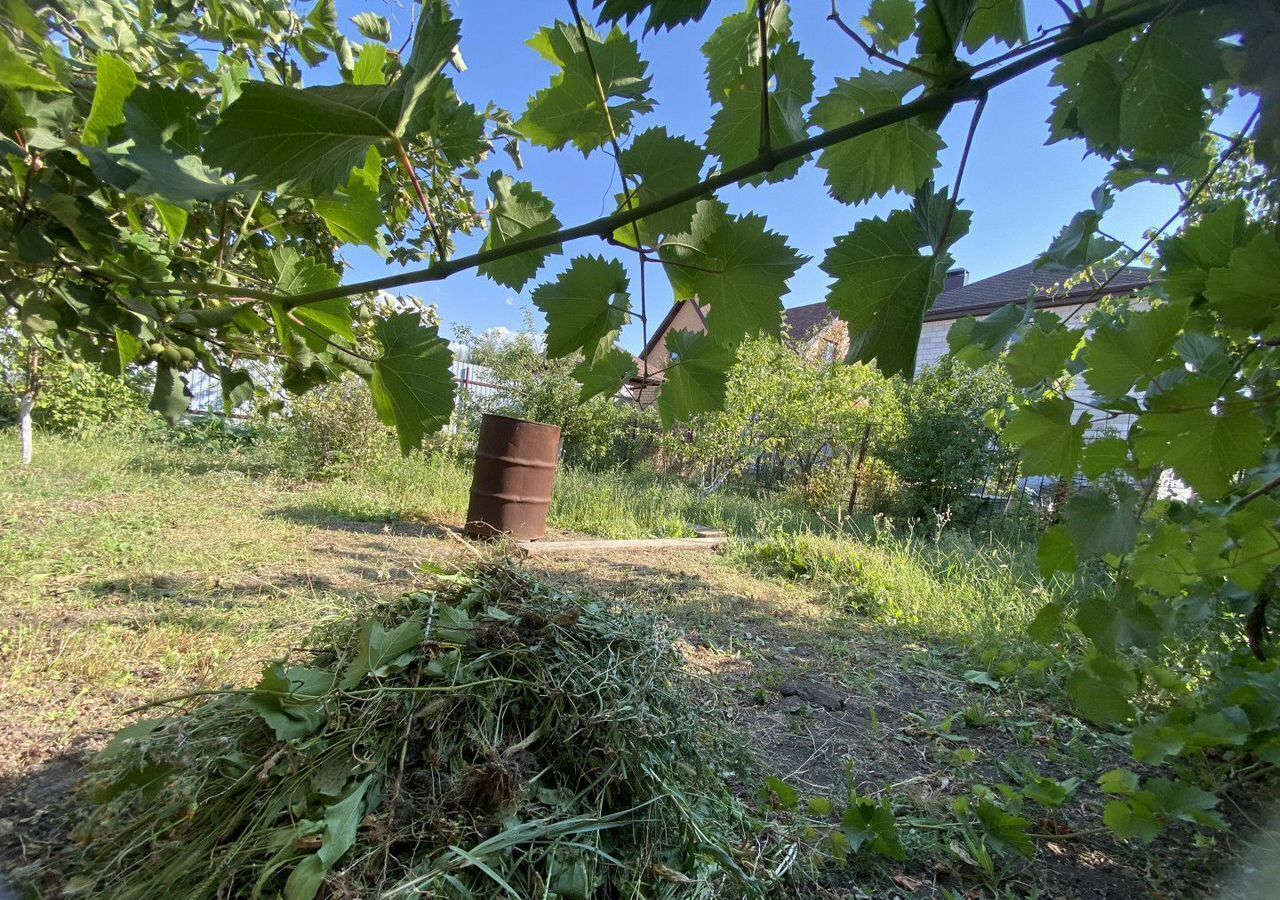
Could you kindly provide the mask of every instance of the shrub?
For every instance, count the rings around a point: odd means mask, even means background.
[[[107,374],[99,367],[59,353],[49,352],[43,354],[39,375],[40,390],[32,415],[33,423],[42,428],[64,434],[77,434],[105,427],[124,430],[141,427],[147,419],[147,398],[143,389],[145,376],[135,375],[120,379]],[[17,417],[16,399],[7,391],[0,412],[0,418],[7,423],[15,422]],[[7,368],[20,363],[7,357],[0,363]]]
[[[281,430],[279,450],[281,471],[296,477],[310,477],[366,467],[378,460],[397,452],[394,432],[379,420],[366,386],[354,375],[340,381],[321,385],[294,400]]]
[[[900,437],[889,446],[885,458],[896,474],[903,487],[893,512],[901,518],[935,520],[940,514],[964,522],[971,521],[978,505],[971,495],[1011,458],[1008,452],[1000,449],[984,419],[988,411],[1003,405],[1012,390],[1003,372],[994,365],[975,370],[946,358],[936,366],[925,369],[913,382],[903,385],[901,395],[904,426]]]
[[[150,429],[148,436],[153,442],[177,447],[227,451],[249,448],[258,443],[263,435],[263,428],[256,424],[234,420],[215,415],[186,416],[176,425],[170,426],[158,417],[152,417],[148,422]]]

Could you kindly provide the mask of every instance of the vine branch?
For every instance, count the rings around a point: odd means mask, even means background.
[[[608,132],[627,208],[631,209],[636,205],[628,182],[628,177],[623,164],[621,147],[608,105],[607,96],[595,62],[577,0],[568,0],[592,75],[596,95]],[[630,223],[636,251],[640,262],[640,315],[644,340],[647,347],[647,296],[645,276],[646,259],[637,219]],[[647,360],[642,360],[644,378],[648,377]],[[612,240],[612,230],[607,239]]]
[[[768,155],[770,151],[771,135],[769,101],[769,61],[767,13],[766,8],[770,0],[757,0],[758,25],[761,57],[761,129],[759,150],[762,155]]]
[[[967,78],[945,90],[927,94],[911,102],[823,132],[779,148],[668,195],[578,225],[392,275],[291,296],[224,285],[195,282],[134,282],[141,290],[208,293],[279,302],[291,307],[444,279],[459,272],[528,252],[546,249],[586,237],[606,237],[619,228],[773,170],[779,165],[913,118],[947,112],[958,103],[975,100],[999,86],[1075,50],[1095,44],[1116,33],[1148,23],[1166,7],[1165,2],[1122,9],[983,76]],[[1222,0],[1202,0],[1189,6],[1213,6]]]
[[[827,18],[849,37],[871,58],[879,60],[905,71],[915,74],[923,78],[928,82],[935,78],[935,74],[929,71],[898,59],[880,50],[872,43],[868,42],[845,22],[837,9],[837,0],[831,0],[831,11]]]
[[[425,218],[435,242],[437,259],[441,261],[445,260],[445,245],[440,231],[435,221],[429,205],[427,197],[402,141],[397,138],[394,142],[400,164],[409,178],[424,213]]]

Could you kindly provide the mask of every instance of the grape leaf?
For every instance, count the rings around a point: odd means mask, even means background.
[[[708,93],[713,101],[720,102],[733,90],[743,85],[749,78],[749,72],[755,71],[758,83],[761,48],[757,10],[753,1],[746,10],[727,16],[703,44],[702,51],[707,60],[706,68]],[[789,4],[784,0],[769,4],[766,14],[766,37],[771,51],[789,38],[791,31]]]
[[[352,22],[363,36],[371,40],[387,43],[391,38],[391,26],[386,17],[372,12],[365,11],[358,13],[351,17]]]
[[[1117,61],[1130,43],[1130,36],[1123,32],[1095,44],[1073,51],[1058,61],[1049,83],[1061,90],[1054,97],[1050,119],[1050,143],[1069,138],[1083,137],[1089,149],[1106,156],[1113,155],[1119,142],[1121,90],[1123,76]]]
[[[1138,523],[1134,509],[1135,496],[1132,488],[1123,485],[1117,492],[1114,502],[1105,492],[1098,490],[1075,494],[1066,504],[1063,515],[1064,524],[1081,559],[1108,554],[1123,554],[1132,549],[1137,537]]]
[[[941,290],[951,258],[946,252],[923,254],[919,248],[942,237],[933,223],[936,196],[926,192],[918,195],[912,212],[897,210],[886,219],[875,218],[862,220],[850,233],[836,238],[834,246],[829,249],[820,268],[834,279],[828,292],[827,303],[848,325],[850,336],[850,359],[865,362],[874,361],[885,374],[913,375],[923,316]],[[967,230],[968,213],[957,211],[947,235],[948,246]]]
[[[124,103],[137,86],[137,78],[126,62],[109,53],[103,52],[98,54],[96,62],[96,80],[92,104],[82,130],[82,141],[89,146],[106,144],[111,128],[124,122]]]
[[[1184,151],[1198,146],[1205,128],[1206,86],[1224,73],[1213,33],[1199,14],[1184,14],[1161,20],[1151,26],[1146,34],[1128,48],[1121,58],[1122,82],[1118,122],[1120,144],[1141,153],[1159,155]]]
[[[276,290],[282,294],[299,294],[336,287],[340,280],[339,272],[305,256],[295,248],[282,246],[273,249],[268,259],[268,270],[274,274]]]
[[[1109,801],[1104,807],[1103,822],[1119,839],[1127,841],[1135,838],[1145,843],[1155,840],[1160,834],[1162,826],[1155,812],[1149,804],[1142,802],[1142,797],[1135,797],[1130,799]]]
[[[872,0],[869,6],[867,15],[861,19],[860,23],[878,49],[887,52],[892,52],[913,35],[915,28],[915,5],[913,0]]]
[[[192,396],[188,388],[185,377],[166,364],[161,363],[157,365],[155,383],[149,409],[159,412],[170,425],[176,425],[188,409]]]
[[[1028,388],[1058,377],[1069,364],[1084,334],[1084,330],[1063,327],[1062,320],[1054,314],[1046,312],[1038,312],[1027,329],[1023,332],[1008,350],[1004,359],[1004,367],[1015,387]]]
[[[382,421],[397,430],[401,452],[406,455],[420,446],[424,436],[437,431],[448,422],[454,403],[455,386],[451,370],[452,355],[446,340],[439,336],[437,326],[423,324],[419,313],[403,312],[375,322],[375,336],[381,348],[381,355],[373,362],[370,386],[375,406]]]
[[[1237,198],[1204,215],[1175,236],[1164,239],[1159,245],[1159,260],[1164,271],[1160,281],[1162,286],[1171,297],[1178,299],[1197,300],[1207,287],[1209,271],[1216,268],[1227,268],[1230,264],[1233,251],[1247,244],[1257,232],[1257,227],[1247,221],[1244,200]]]
[[[579,398],[581,403],[601,394],[614,395],[625,381],[639,374],[635,358],[629,353],[616,346],[610,346],[608,349],[592,358],[585,359],[572,370],[572,376],[583,386]]]
[[[1204,294],[1209,303],[1217,309],[1224,323],[1256,330],[1272,326],[1280,305],[1280,245],[1274,235],[1260,232],[1244,246],[1231,251],[1229,264],[1225,267],[1212,269],[1208,274]]]
[[[706,12],[711,0],[595,0],[601,22],[616,22],[623,20],[629,25],[647,9],[648,14],[644,28],[645,33],[662,29],[672,29],[679,25],[699,21]]]
[[[594,356],[601,343],[624,326],[629,320],[630,299],[628,292],[628,278],[621,262],[597,256],[576,257],[570,265],[556,280],[540,286],[532,292],[533,303],[547,317],[546,352],[549,359],[558,359],[580,351],[588,357]]]
[[[550,85],[534,94],[517,126],[532,143],[553,149],[572,143],[585,155],[608,142],[610,138],[609,120],[618,136],[628,132],[632,116],[650,111],[654,104],[647,97],[650,81],[636,42],[616,26],[605,39],[592,29],[586,29],[587,41],[585,46],[575,25],[558,21],[553,27],[544,28],[528,42],[542,57],[559,68]],[[599,83],[608,104],[608,121],[600,106],[591,59],[599,76]]]
[[[325,353],[332,349],[329,340],[334,338],[348,346],[355,344],[350,303],[346,298],[337,298],[323,302],[298,306],[291,309],[280,303],[270,304],[279,343],[301,368],[306,368],[312,359],[307,352]],[[294,295],[336,287],[340,281],[339,272],[305,256],[293,247],[277,247],[270,253],[265,268],[275,276],[275,288],[280,294]]]
[[[1032,475],[1056,475],[1069,479],[1075,475],[1089,419],[1087,414],[1073,422],[1075,403],[1066,397],[1048,397],[1019,408],[1010,418],[1001,435],[1002,442],[1020,449],[1024,473]]]
[[[918,53],[939,68],[947,68],[949,63],[954,63],[957,47],[962,44],[972,53],[993,38],[1009,46],[1024,41],[1027,37],[1023,0],[925,0],[917,15]]]
[[[1028,820],[1004,811],[991,801],[983,800],[978,803],[975,812],[987,838],[995,850],[1000,853],[1015,852],[1027,858],[1033,857],[1035,853],[1034,845],[1027,834]]]
[[[707,155],[698,144],[686,138],[669,135],[664,127],[650,128],[636,136],[622,154],[621,169],[629,176],[639,179],[639,184],[631,188],[632,201],[636,206],[668,196],[677,191],[698,183]],[[646,245],[654,244],[660,235],[674,234],[689,229],[697,201],[689,201],[638,221],[641,242]],[[635,244],[635,232],[630,224],[615,230],[614,238],[630,247]],[[619,210],[627,208],[625,194],[618,194]]]
[[[1024,0],[979,0],[973,7],[963,38],[964,46],[972,53],[991,40],[1010,46],[1025,42],[1028,38]]]
[[[456,166],[471,166],[492,148],[485,135],[485,118],[470,104],[461,101],[451,83],[441,76],[432,84],[431,88],[418,104],[418,108],[408,129],[408,133],[427,135],[432,146]]]
[[[905,859],[905,849],[902,843],[890,801],[886,798],[878,803],[871,799],[854,797],[842,815],[841,832],[852,850],[856,852],[866,845],[874,851],[899,860]]]
[[[938,153],[946,146],[935,130],[926,127],[917,120],[909,120],[884,127],[828,148],[819,155],[817,165],[827,171],[826,182],[833,197],[845,203],[858,203],[893,191],[914,192],[928,180],[939,164]],[[815,104],[810,117],[816,126],[829,130],[899,106],[907,93],[921,85],[913,73],[898,71],[886,73],[865,69],[853,79],[837,78],[835,87]]]
[[[1274,61],[1280,54],[1280,30],[1276,27],[1274,16],[1245,16],[1242,31],[1243,60],[1239,69],[1241,83],[1260,98],[1258,121],[1251,136],[1254,141],[1253,151],[1256,159],[1271,167],[1273,174],[1280,165],[1280,92],[1280,79]]]
[[[1131,312],[1125,322],[1100,326],[1086,343],[1083,354],[1086,365],[1085,378],[1091,388],[1100,396],[1107,399],[1119,398],[1129,392],[1140,379],[1148,381],[1160,373],[1154,369],[1172,347],[1186,319],[1187,311],[1183,304],[1167,303],[1149,310]]]
[[[1018,303],[1009,303],[980,320],[972,316],[966,316],[955,321],[947,335],[948,347],[954,357],[976,368],[994,360],[1026,319],[1027,313],[1025,306]]]
[[[690,231],[663,242],[661,256],[672,263],[666,267],[677,300],[695,299],[708,308],[707,328],[716,340],[734,345],[753,333],[780,334],[783,296],[788,292],[787,282],[807,259],[786,244],[785,237],[766,229],[766,220],[758,215],[730,216],[724,204],[711,199],[698,202]]]
[[[686,421],[695,414],[723,408],[725,398],[727,375],[735,360],[733,350],[716,341],[706,334],[687,331],[669,331],[664,342],[672,357],[665,372],[666,379],[659,397],[659,410],[664,426],[669,428],[677,422]]]
[[[1220,801],[1217,796],[1190,783],[1162,778],[1153,778],[1144,783],[1143,788],[1155,797],[1162,812],[1171,817],[1213,828],[1224,828],[1226,824],[1220,815],[1214,811]],[[1243,734],[1237,731],[1240,740],[1227,743],[1243,743],[1243,737],[1250,729],[1242,711],[1236,708],[1239,718],[1245,720],[1236,728],[1243,728]]]
[[[1078,567],[1077,554],[1069,533],[1063,525],[1059,524],[1049,527],[1041,536],[1037,551],[1037,565],[1042,575],[1047,578],[1058,572],[1073,573]],[[1058,614],[1060,618],[1060,608]]]
[[[560,222],[553,213],[551,200],[525,182],[516,182],[498,170],[490,175],[488,183],[493,195],[490,216],[489,229],[482,250],[495,250],[516,242],[554,233],[560,229]],[[548,255],[561,253],[557,246],[529,251],[481,265],[477,271],[498,283],[515,290],[520,290],[540,269]]]
[[[1096,479],[1109,472],[1126,467],[1129,462],[1129,452],[1128,443],[1121,437],[1102,437],[1091,442],[1085,447],[1081,461],[1081,470],[1087,478]]]
[[[1108,724],[1130,720],[1134,713],[1134,708],[1129,698],[1137,688],[1132,675],[1119,664],[1104,657],[1093,656],[1084,665],[1074,670],[1065,682],[1068,694],[1085,717],[1098,724]]]
[[[1149,398],[1148,409],[1136,420],[1133,441],[1136,454],[1144,466],[1166,465],[1205,499],[1214,500],[1226,493],[1236,472],[1256,462],[1263,449],[1264,431],[1249,402],[1238,399],[1220,400],[1219,395],[1220,382],[1204,376],[1191,376],[1164,393]]]
[[[743,72],[743,80],[725,93],[706,136],[706,148],[719,158],[723,168],[730,169],[754,160],[761,151],[762,109],[760,69],[758,65]],[[804,107],[812,100],[814,82],[813,63],[801,54],[795,41],[787,41],[771,54],[769,65],[773,84],[769,92],[769,146],[781,146],[803,140],[807,135]],[[796,159],[776,166],[767,173],[745,180],[746,184],[775,183],[793,177],[803,165],[803,159]]]
[[[1114,198],[1110,191],[1103,187],[1094,189],[1092,196],[1093,208],[1076,213],[1071,220],[1055,237],[1046,251],[1036,259],[1036,267],[1059,271],[1077,271],[1100,262],[1115,253],[1121,246],[1120,242],[1099,233],[1099,228],[1103,214],[1113,205]]]

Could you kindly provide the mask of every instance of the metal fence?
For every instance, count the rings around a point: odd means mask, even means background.
[[[199,369],[194,369],[185,375],[191,399],[188,409],[192,415],[214,415],[232,418],[246,418],[252,413],[253,401],[247,401],[229,412],[224,407],[221,379],[215,374]],[[507,393],[506,388],[494,382],[492,371],[482,366],[454,362],[451,367],[454,380],[457,386],[459,409],[469,403],[484,408],[497,404]],[[278,401],[283,409],[288,410],[289,394],[279,384],[279,373],[276,368],[259,363],[249,363],[248,367],[255,384],[267,386],[267,401]]]

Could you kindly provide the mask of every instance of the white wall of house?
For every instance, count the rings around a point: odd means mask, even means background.
[[[917,357],[916,371],[917,375],[924,367],[937,364],[949,351],[947,336],[951,328],[958,319],[952,319],[923,322]],[[1050,310],[1061,316],[1071,313],[1067,319],[1068,323],[1077,326],[1097,307],[1097,303],[1089,303],[1081,307],[1071,306],[1058,307]],[[980,319],[987,318],[981,315]],[[1086,397],[1087,393],[1080,396]]]
[[[947,334],[957,319],[949,319],[923,323],[916,368],[917,374],[926,367],[937,364],[948,352]],[[1127,434],[1130,423],[1128,416],[1111,422],[1095,422],[1088,432],[1091,438],[1111,433],[1121,436]],[[1077,416],[1088,410],[1086,404],[1094,401],[1094,394],[1082,379],[1078,379],[1067,395],[1077,402]],[[1054,308],[1054,312],[1061,316],[1071,313],[1067,318],[1068,323],[1079,326],[1097,306],[1095,302],[1080,307],[1068,306]]]

